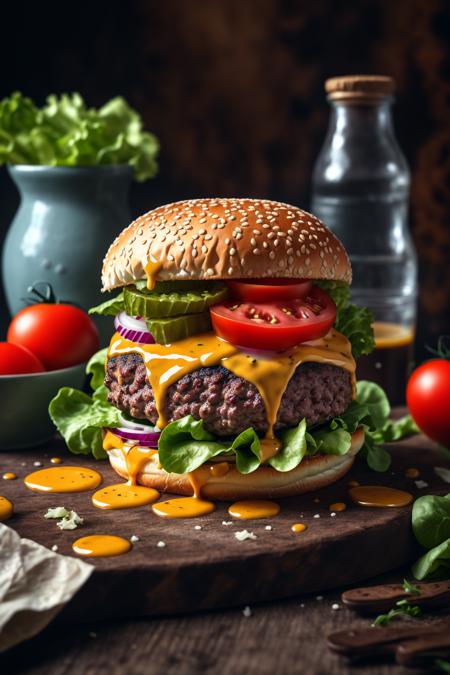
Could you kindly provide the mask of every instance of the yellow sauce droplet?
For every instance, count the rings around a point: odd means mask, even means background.
[[[17,475],[15,473],[11,472],[7,472],[3,474],[2,478],[5,480],[13,480],[17,479]]]
[[[226,475],[229,471],[229,463],[227,462],[222,462],[214,464],[210,467],[210,472],[213,477],[220,477]]]
[[[52,457],[50,460],[51,463],[54,464],[58,464],[62,463],[62,459],[59,457]]]
[[[296,523],[292,525],[291,530],[296,533],[300,533],[306,530],[307,528],[307,526],[305,524],[301,523]]]
[[[67,466],[66,467],[50,468],[39,470],[28,475],[24,480],[26,486],[33,491],[56,493],[67,493],[82,492],[94,489],[101,483],[102,479],[101,475],[95,470],[81,467]]]
[[[123,509],[134,508],[150,504],[156,501],[160,495],[157,490],[137,485],[131,485],[125,483],[108,486],[100,489],[92,495],[92,501],[95,506],[102,509]]]
[[[271,425],[267,435],[260,442],[260,457],[262,464],[277,454],[281,448],[282,442],[271,434],[273,434],[273,425]],[[278,412],[278,407],[273,406],[276,412]]]
[[[0,496],[0,521],[4,521],[11,517],[13,513],[13,505],[9,500],[4,497]]]
[[[177,498],[155,504],[151,507],[156,515],[167,518],[193,518],[206,515],[214,511],[216,507],[214,503],[195,497],[185,497],[181,498]]]
[[[348,486],[351,487],[356,487],[360,485],[361,484],[357,481],[355,480],[351,480],[348,482]]]
[[[144,267],[145,272],[147,277],[147,287],[149,290],[153,290],[155,286],[156,282],[156,277],[158,272],[162,265],[162,262],[157,260],[150,254],[150,259]]]
[[[244,519],[256,519],[272,517],[278,515],[280,508],[279,504],[269,500],[244,500],[233,503],[228,509],[228,513],[235,518]]]
[[[337,503],[333,503],[329,506],[329,510],[335,512],[341,512],[345,510],[346,510],[347,507],[345,503],[341,502],[335,502]]]
[[[374,507],[400,507],[409,505],[413,500],[413,495],[407,492],[393,488],[381,486],[361,486],[349,489],[349,493],[351,500],[361,506]]]
[[[128,552],[131,548],[131,544],[128,540],[118,536],[110,535],[91,535],[77,539],[72,545],[73,550],[80,555],[90,557],[105,557],[121,555]]]
[[[418,469],[413,467],[409,468],[405,471],[405,476],[408,478],[415,479],[419,477],[420,475],[420,473]]]

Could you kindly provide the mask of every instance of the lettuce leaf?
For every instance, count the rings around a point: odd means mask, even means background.
[[[124,302],[124,292],[122,291],[117,296],[113,297],[98,305],[89,309],[88,312],[89,314],[93,314],[115,316],[121,312],[125,311]]]
[[[102,427],[114,427],[120,425],[119,410],[108,403],[101,400],[92,398],[83,392],[64,386],[51,401],[49,407],[49,414],[56,427],[65,440],[69,450],[75,454],[92,454],[97,459],[102,459],[107,457],[102,445]]]
[[[432,495],[419,497],[414,503],[412,511],[412,525],[414,534],[417,540],[422,547],[429,550],[414,564],[412,570],[415,577],[420,580],[427,578],[446,577],[450,576],[450,494],[441,497]]]
[[[205,430],[202,420],[196,420],[189,415],[167,425],[161,433],[158,445],[159,460],[164,469],[169,472],[184,473],[193,471],[210,459],[217,455],[227,451],[228,445],[216,441],[214,436]]]
[[[33,101],[16,92],[0,102],[0,163],[63,166],[79,166],[128,164],[132,167],[136,181],[143,181],[155,175],[158,168],[156,159],[159,148],[156,136],[143,130],[142,117],[121,97],[115,97],[98,109],[88,108],[80,94],[49,95],[43,108],[37,108]]]
[[[296,427],[281,434],[282,447],[278,454],[268,460],[268,464],[278,471],[283,472],[290,471],[298,466],[307,452],[306,425],[306,421],[304,418]]]
[[[349,302],[350,294],[349,285],[343,282],[324,280],[318,280],[314,283],[327,292],[332,298],[336,305],[337,312],[334,327],[348,338],[352,346],[352,352],[355,359],[362,355],[371,353],[375,346],[372,324],[374,319],[372,314],[368,308],[361,308]]]

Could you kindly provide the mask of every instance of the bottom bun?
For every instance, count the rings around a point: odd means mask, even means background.
[[[205,463],[201,468],[196,470],[196,484],[201,483],[201,497],[219,500],[232,500],[246,498],[267,498],[292,496],[313,491],[326,486],[342,478],[352,466],[354,459],[364,442],[364,431],[361,427],[352,436],[351,447],[345,455],[325,455],[321,454],[305,457],[295,469],[287,472],[279,472],[269,466],[262,466],[250,474],[241,474],[233,463],[229,462],[229,469],[225,475],[219,476],[212,475],[210,469],[216,464],[212,462]],[[161,492],[171,493],[190,496],[194,493],[189,474],[169,473],[160,468],[158,454],[154,454],[143,466],[137,477],[138,484],[156,489]],[[123,452],[118,449],[110,449],[108,453],[110,462],[114,470],[122,477],[128,479],[128,473]]]

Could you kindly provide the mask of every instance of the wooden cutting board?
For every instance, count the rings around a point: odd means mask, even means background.
[[[341,481],[318,492],[280,501],[281,511],[278,516],[267,520],[237,521],[228,516],[226,503],[219,503],[216,512],[202,518],[187,520],[164,520],[155,515],[148,506],[130,510],[104,511],[93,507],[89,492],[70,495],[49,495],[30,492],[21,481],[26,474],[36,469],[32,462],[41,461],[43,466],[50,466],[49,458],[58,454],[66,464],[89,466],[101,471],[104,485],[120,482],[108,463],[77,457],[65,451],[62,441],[57,440],[40,449],[10,453],[0,453],[0,472],[13,471],[20,477],[14,481],[0,481],[0,494],[14,502],[15,515],[7,522],[22,535],[49,547],[57,543],[59,553],[72,555],[71,543],[80,536],[98,533],[119,535],[128,538],[136,534],[140,539],[129,553],[118,557],[89,559],[95,565],[95,572],[62,614],[64,620],[100,619],[105,617],[168,614],[247,604],[320,591],[362,581],[412,561],[420,554],[411,531],[411,507],[391,509],[362,508],[350,503],[347,494],[348,482],[353,479],[362,484],[381,484],[408,490],[416,496],[423,494],[448,494],[450,487],[434,474],[433,465],[445,465],[445,460],[431,443],[421,435],[392,445],[393,464],[388,473],[380,474],[370,471],[362,459],[357,460],[351,472]],[[85,524],[74,531],[59,531],[55,522],[42,518],[48,507],[60,505],[73,509],[85,518]],[[405,478],[405,470],[411,466],[420,470],[420,478],[429,485],[418,490],[413,479]],[[347,502],[348,509],[331,517],[328,506],[337,501]],[[239,542],[233,533],[245,529],[253,532],[257,539]],[[290,526],[297,522],[305,523],[308,529],[300,534],[293,533]],[[157,547],[158,541],[165,541],[166,547]],[[224,525],[222,521],[232,521],[232,525]]]

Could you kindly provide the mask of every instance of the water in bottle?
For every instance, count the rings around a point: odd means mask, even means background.
[[[408,205],[410,178],[408,166],[396,140],[391,111],[395,83],[390,77],[374,76],[348,76],[328,79],[325,86],[331,106],[331,115],[327,135],[315,165],[313,176],[312,212],[337,234],[347,249],[352,263],[353,279],[351,290],[352,301],[359,305],[370,307],[375,317],[374,327],[376,348],[372,355],[362,357],[358,364],[358,378],[371,379],[378,382],[386,389],[392,404],[404,402],[406,377],[412,360],[417,296],[417,265],[415,252],[408,226]]]

